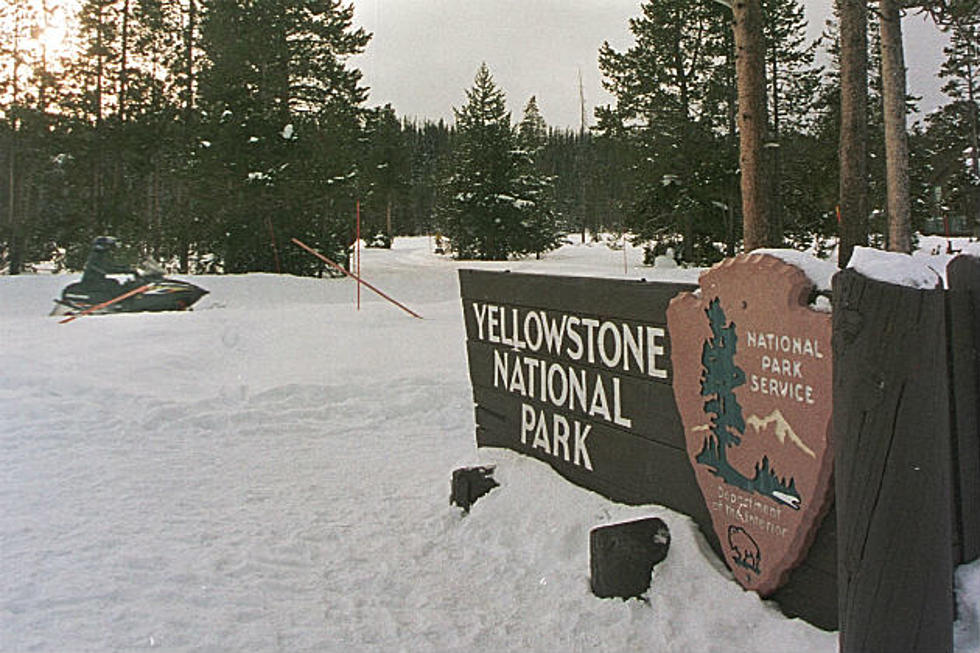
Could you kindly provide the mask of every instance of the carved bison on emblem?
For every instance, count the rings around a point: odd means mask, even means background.
[[[730,547],[734,553],[733,560],[735,564],[759,574],[760,570],[761,554],[758,545],[745,529],[739,526],[730,525],[728,529],[728,542]]]

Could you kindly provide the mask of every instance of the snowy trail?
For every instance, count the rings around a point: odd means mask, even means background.
[[[776,608],[741,590],[710,553],[689,519],[658,506],[624,507],[571,485],[540,463],[503,451],[477,451],[455,264],[428,253],[425,239],[410,239],[392,252],[365,252],[365,278],[425,316],[418,321],[366,292],[360,313],[353,309],[353,282],[260,275],[195,278],[211,292],[193,313],[91,317],[64,326],[45,316],[53,296],[71,277],[0,278],[0,368],[0,651],[174,651],[753,651],[761,642],[802,653],[836,651],[836,635],[781,616]],[[588,530],[600,524],[648,514],[667,520],[674,538],[669,557],[656,571],[649,602],[597,600],[588,589]],[[465,518],[447,504],[452,469],[471,462],[496,463],[501,486],[479,501]],[[601,247],[563,249],[551,259],[488,266],[614,275],[623,254]],[[650,276],[634,259],[630,276]]]
[[[128,648],[150,639],[176,646],[242,646],[267,651],[269,619],[276,623],[275,647],[293,651],[318,647],[318,642],[288,639],[305,618],[310,632],[318,632],[331,587],[322,570],[333,563],[357,565],[373,559],[361,538],[387,521],[405,519],[404,506],[417,499],[420,489],[439,488],[438,504],[445,504],[445,478],[418,478],[404,462],[429,433],[399,434],[380,411],[365,410],[353,389],[283,387],[240,402],[151,405],[129,425],[111,414],[129,412],[130,396],[103,397],[99,406],[83,398],[26,432],[6,434],[4,470],[3,503],[14,508],[5,516],[4,550],[13,553],[4,567],[30,573],[17,579],[20,591],[5,595],[4,611],[29,620],[4,633],[41,633],[72,648]],[[186,639],[199,613],[216,627],[207,640]],[[400,397],[421,407],[434,389],[395,388]],[[3,644],[3,650],[29,649],[52,642],[12,639]],[[426,410],[414,417],[438,430],[440,417]],[[190,417],[163,422],[158,413],[178,410]],[[375,435],[365,446],[365,430]]]
[[[268,650],[324,650],[324,623],[334,590],[341,596],[355,587],[346,583],[334,589],[324,568],[367,565],[364,576],[376,576],[371,549],[371,541],[388,542],[410,503],[428,493],[431,501],[413,512],[448,512],[446,472],[438,470],[435,478],[413,469],[417,456],[443,453],[448,441],[460,456],[469,449],[467,440],[432,437],[459,431],[458,416],[468,410],[469,396],[458,378],[444,381],[404,378],[382,385],[337,379],[338,385],[281,385],[249,395],[247,389],[207,398],[178,401],[69,383],[54,392],[62,398],[52,403],[52,387],[39,378],[34,385],[3,386],[0,411],[22,426],[3,429],[0,496],[7,509],[4,519],[4,568],[21,572],[4,580],[2,650],[86,650],[125,649],[153,642],[179,647]],[[320,633],[313,640],[295,633]]]

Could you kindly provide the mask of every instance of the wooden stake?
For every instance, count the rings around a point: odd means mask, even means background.
[[[369,283],[365,281],[355,274],[350,272],[338,264],[311,248],[301,241],[295,238],[291,238],[292,242],[304,249],[329,265],[340,271],[344,274],[354,279],[358,282],[390,302],[394,304],[414,317],[420,319],[425,319],[418,314],[389,296]]]
[[[361,284],[359,279],[361,272],[361,248],[360,250],[361,236],[360,205],[359,200],[356,203],[356,237],[355,241],[356,257],[356,274],[358,279],[357,288],[357,310],[360,311],[361,299]]]

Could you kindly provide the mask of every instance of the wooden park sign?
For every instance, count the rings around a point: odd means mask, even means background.
[[[477,443],[481,446],[505,447],[544,461],[571,481],[627,504],[656,503],[708,519],[686,460],[683,432],[671,389],[670,341],[666,329],[666,310],[670,300],[683,290],[694,290],[694,285],[470,270],[463,269],[459,276],[467,336],[467,353],[476,409]]]
[[[725,262],[702,275],[700,298],[691,284],[462,270],[459,277],[479,446],[505,447],[541,460],[574,483],[626,504],[659,504],[692,517],[744,586],[768,595],[786,579],[788,571],[803,558],[827,505],[833,460],[828,438],[831,408],[830,315],[806,307],[812,285],[801,271],[771,256],[752,255]],[[834,573],[807,568],[790,579],[783,593],[799,612],[835,612]]]
[[[770,255],[754,254],[727,260],[700,276],[700,294],[684,293],[673,300],[667,312],[675,377],[673,388],[684,426],[688,455],[727,564],[740,584],[765,596],[777,589],[804,556],[828,505],[832,484],[833,448],[830,442],[832,403],[831,313],[813,310],[807,303],[814,285],[801,270]]]

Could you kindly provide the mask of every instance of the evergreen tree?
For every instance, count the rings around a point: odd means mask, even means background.
[[[430,233],[435,226],[434,217],[441,180],[448,176],[449,160],[454,138],[453,132],[441,119],[437,124],[427,121],[420,125],[413,123],[403,123],[403,129],[409,142],[410,154],[410,188],[408,192],[407,221],[406,230],[410,233]]]
[[[720,4],[664,0],[642,4],[642,15],[629,21],[636,43],[622,53],[605,43],[598,54],[605,88],[616,97],[616,106],[597,109],[599,136],[626,142],[630,160],[624,162],[632,195],[627,217],[629,226],[643,238],[674,245],[674,238],[680,238],[677,254],[685,261],[713,262],[721,256],[712,243],[735,239],[736,233],[726,233],[725,220],[728,209],[739,204],[733,183],[738,164],[733,142],[722,134],[734,132],[734,47],[731,40],[730,17]]]
[[[518,125],[518,140],[521,146],[531,154],[536,154],[546,145],[548,138],[548,132],[547,125],[537,105],[536,97],[532,96],[526,105],[522,119]]]
[[[770,212],[769,180],[763,161],[768,123],[766,100],[765,59],[765,43],[761,0],[746,0],[732,3],[734,40],[737,53],[736,60],[738,99],[738,122],[740,146],[739,160],[743,215],[744,248],[747,252],[760,247],[778,245],[782,242],[774,242],[769,216]],[[782,233],[775,234],[781,241]]]
[[[548,201],[547,184],[536,172],[526,151],[519,150],[509,114],[506,110],[504,93],[495,85],[488,67],[483,63],[478,71],[472,88],[467,91],[467,103],[460,109],[455,109],[457,140],[453,156],[453,170],[446,182],[439,211],[442,223],[458,257],[500,260],[516,255],[545,251],[555,246],[557,239],[554,215]]]
[[[867,244],[868,224],[867,144],[868,134],[867,122],[868,52],[868,12],[865,0],[836,0],[840,18],[840,80],[841,116],[840,137],[840,203],[841,236],[838,262],[840,267],[846,267],[854,248]]]
[[[880,48],[886,169],[887,217],[887,246],[888,250],[912,254],[911,213],[909,190],[909,154],[908,150],[906,73],[901,23],[902,6],[899,0],[879,0]]]
[[[65,125],[57,115],[62,106],[58,96],[67,83],[58,53],[52,50],[56,45],[49,37],[55,12],[50,3],[14,0],[0,6],[0,147],[0,269],[16,275],[27,262],[51,257],[58,227],[65,221],[65,214],[57,210],[78,201],[78,195],[67,195],[56,186],[61,167],[56,163],[68,160],[55,149],[63,147]]]
[[[330,258],[341,257],[351,238],[351,224],[357,193],[363,111],[366,90],[359,85],[360,71],[347,67],[348,59],[362,51],[371,36],[352,25],[353,8],[338,1],[280,0],[258,3],[241,0],[212,0],[201,24],[203,50],[209,62],[201,76],[200,99],[207,118],[202,127],[209,145],[201,155],[212,190],[206,210],[214,219],[213,243],[222,249],[228,271],[279,270],[301,273],[317,272],[320,267],[294,248],[281,247],[290,233],[325,251]]]
[[[522,198],[525,216],[522,225],[528,234],[524,250],[537,256],[560,245],[561,237],[554,193],[553,178],[546,175],[539,162],[548,139],[548,127],[537,106],[536,99],[532,96],[526,106],[517,130],[516,139],[518,148],[516,152],[518,174],[514,181],[517,192],[514,196]]]
[[[359,195],[361,199],[362,221],[362,234],[366,239],[369,246],[390,247],[394,235],[398,230],[397,221],[407,194],[410,171],[410,159],[409,142],[391,104],[367,112],[366,127],[366,151],[363,156]]]
[[[810,174],[816,145],[811,138],[819,111],[818,104],[821,70],[815,63],[817,44],[808,42],[806,37],[807,23],[801,0],[763,0],[770,128],[769,139],[776,146],[767,149],[771,183],[771,241],[780,244],[788,235],[792,243],[794,234],[812,235],[813,229],[813,206],[819,206],[807,188],[806,175]],[[803,177],[793,173],[805,171]]]
[[[964,201],[964,212],[975,223],[980,223],[980,17],[973,22],[962,21],[955,23],[949,28],[950,42],[944,50],[946,58],[940,70],[940,77],[945,80],[943,91],[953,101],[943,110],[949,115],[936,118],[936,125],[954,123],[956,127],[948,134],[950,142],[946,145],[954,152],[958,152],[962,161],[958,171],[961,181],[957,184],[955,196],[959,195]]]

